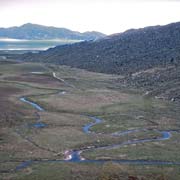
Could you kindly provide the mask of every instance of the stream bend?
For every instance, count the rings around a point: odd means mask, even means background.
[[[49,162],[73,162],[78,163],[82,162],[103,163],[108,161],[119,162],[117,163],[127,164],[156,165],[180,165],[180,162],[176,162],[153,160],[102,160],[88,160],[82,157],[81,158],[81,153],[89,150],[104,149],[110,149],[120,147],[127,145],[142,143],[162,141],[170,139],[172,135],[170,131],[162,131],[154,130],[161,134],[161,137],[155,138],[150,138],[138,140],[131,140],[118,144],[104,146],[98,147],[88,147],[82,150],[71,150],[65,151],[64,156],[65,154],[65,159],[63,160],[38,160],[26,161],[17,166],[15,170],[19,170],[27,167],[34,163]],[[91,131],[91,128],[96,125],[102,123],[103,120],[99,118],[92,116],[85,116],[89,118],[90,118],[93,122],[87,124],[82,127],[82,131],[86,134],[95,133]],[[148,131],[148,129],[132,129],[134,130],[129,130],[121,132],[116,132],[109,135],[113,136],[122,136],[133,133],[143,131]],[[30,105],[36,109],[38,111],[46,111],[39,105],[29,100],[25,97],[23,97],[19,100]],[[35,128],[44,127],[44,123],[39,120],[37,123],[41,125],[39,126],[34,126]],[[67,93],[65,92],[63,91],[63,94]]]

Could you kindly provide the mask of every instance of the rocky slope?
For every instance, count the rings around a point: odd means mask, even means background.
[[[79,43],[71,45],[58,46],[58,47],[36,54],[31,53],[23,55],[17,58],[26,61],[32,61],[52,63],[87,69],[87,70],[106,73],[112,73],[124,75],[124,79],[117,82],[128,86],[134,86],[145,90],[147,95],[150,93],[156,96],[174,101],[179,101],[180,97],[180,50],[180,23],[174,23],[164,26],[157,26],[134,30],[135,29],[129,30],[123,33],[112,35],[96,41],[91,41]]]

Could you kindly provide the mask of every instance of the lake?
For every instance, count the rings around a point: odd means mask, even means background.
[[[59,45],[70,44],[77,42],[81,42],[78,40],[64,40],[60,39],[50,40],[28,40],[10,39],[0,39],[0,50],[4,51],[5,50],[47,50],[49,48],[54,47]]]

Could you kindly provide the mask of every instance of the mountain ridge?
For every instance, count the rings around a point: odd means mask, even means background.
[[[51,63],[79,68],[102,73],[117,74],[124,76],[124,79],[120,79],[115,83],[127,86],[141,88],[147,93],[145,95],[152,94],[158,98],[161,98],[180,102],[180,29],[180,22],[174,23],[163,26],[150,27],[127,31],[123,33],[113,35],[94,41],[87,41],[70,45],[57,46],[46,51],[35,54],[30,53],[19,56],[17,58],[24,61]]]
[[[150,64],[147,63],[152,62],[158,65],[163,63],[170,62],[171,58],[178,58],[180,54],[179,50],[180,46],[180,23],[174,23],[164,26],[158,26],[128,31],[122,33],[109,36],[95,41],[76,43],[72,45],[68,45],[58,46],[41,53],[33,55],[32,53],[30,56],[26,54],[22,57],[26,60],[32,60],[34,55],[37,61],[52,62],[72,66],[80,68],[84,68],[89,70],[107,73],[124,74],[130,74],[142,69],[142,66],[137,67],[136,65],[141,63],[146,64],[143,69],[149,68]],[[100,64],[104,66],[104,68],[100,68]],[[166,56],[163,60],[163,57],[166,53]],[[92,66],[88,66],[89,62]],[[176,50],[176,53],[171,52]],[[134,65],[132,69],[131,65]],[[110,67],[115,66],[112,68]],[[73,58],[70,57],[73,56]]]
[[[18,39],[37,40],[57,39],[65,39],[84,40],[92,40],[104,37],[107,36],[104,34],[99,32],[93,31],[81,33],[77,31],[73,31],[69,29],[65,28],[60,28],[52,26],[46,26],[37,24],[27,23],[20,26],[15,26],[7,28],[0,28],[0,38],[9,38]]]

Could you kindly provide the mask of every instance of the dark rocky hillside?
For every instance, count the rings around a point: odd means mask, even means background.
[[[134,86],[145,89],[147,95],[151,93],[160,98],[165,98],[174,101],[179,101],[180,95],[180,48],[180,23],[174,23],[164,26],[157,26],[134,30],[129,30],[123,33],[117,34],[95,41],[91,41],[68,45],[61,46],[36,54],[31,53],[23,55],[17,58],[26,61],[31,61],[52,63],[87,69],[88,70],[106,73],[112,73],[124,75],[124,79],[119,81],[119,83],[129,86]]]
[[[173,66],[160,67],[156,67],[135,73],[130,76],[125,76],[125,78],[121,79],[119,79],[116,83],[120,84],[121,86],[132,87],[138,88],[144,90],[144,96],[153,96],[158,99],[164,99],[177,102],[180,102],[180,66],[175,66],[171,65]]]
[[[49,27],[35,24],[28,23],[19,27],[1,28],[0,29],[0,38],[8,38],[21,39],[36,40],[55,39],[61,39],[80,40],[92,40],[104,37],[105,35],[99,32],[94,32],[96,31],[91,32],[79,33],[81,32],[72,31],[68,29],[64,28]]]
[[[94,71],[109,73],[124,74],[130,74],[142,70],[148,69],[155,66],[162,66],[180,63],[180,23],[176,23],[165,26],[150,27],[136,30],[130,30],[120,34],[113,35],[97,41],[90,41],[79,43],[72,45],[66,45],[53,48],[35,55],[31,54],[26,54],[20,58],[30,61],[39,61],[48,62],[67,65],[75,67],[82,68]]]

